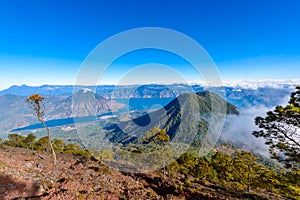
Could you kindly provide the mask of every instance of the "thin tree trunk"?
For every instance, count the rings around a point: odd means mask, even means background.
[[[55,153],[50,137],[50,130],[46,125],[44,121],[41,117],[38,117],[38,119],[42,124],[47,131],[49,143],[53,157],[54,161],[54,165],[58,164],[57,163],[56,153]]]
[[[163,176],[164,180],[166,179],[165,176],[166,172],[165,174],[165,159],[164,162],[163,174],[164,178]]]
[[[250,166],[248,166],[248,192],[250,192],[250,183],[251,185],[250,172],[251,174]]]
[[[163,179],[165,180],[166,179],[165,174],[166,176],[165,170],[166,166],[165,168],[165,163],[164,150],[163,152],[163,162],[164,160],[163,167]]]

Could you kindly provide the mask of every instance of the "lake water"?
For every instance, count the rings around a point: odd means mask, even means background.
[[[125,105],[125,108],[121,111],[131,111],[135,110],[140,111],[145,111],[153,109],[158,109],[163,107],[175,98],[129,98],[127,99],[113,99],[116,101]]]
[[[71,118],[57,119],[46,121],[45,124],[49,127],[53,127],[66,125],[70,125],[74,124],[74,119],[77,123],[90,122],[95,121],[101,117],[105,116],[114,115],[118,115],[118,114],[123,112],[138,111],[143,111],[148,112],[152,110],[161,109],[159,108],[163,107],[175,98],[131,98],[129,99],[113,99],[116,101],[125,105],[125,108],[124,108],[117,113],[108,112],[97,116],[90,116]],[[19,128],[10,131],[12,132],[28,130],[38,129],[43,127],[41,123],[36,123],[38,124],[33,124],[28,126]]]

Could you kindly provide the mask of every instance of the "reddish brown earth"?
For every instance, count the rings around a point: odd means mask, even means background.
[[[136,199],[159,198],[151,188],[145,188],[142,182],[136,181],[132,177],[124,175],[117,171],[109,168],[95,161],[89,159],[66,154],[59,154],[57,167],[53,165],[51,157],[47,152],[38,152],[24,149],[2,146],[0,150],[0,199],[63,199],[112,199],[129,198]]]
[[[142,199],[205,199],[247,199],[247,196],[239,195],[224,190],[214,185],[192,183],[186,186],[182,180],[188,178],[181,175],[176,177],[163,179],[162,174],[156,172],[145,174],[125,174],[101,164],[100,162],[91,158],[83,157],[78,157],[68,154],[58,154],[58,164],[54,167],[50,153],[10,147],[4,146],[0,146],[0,200],[21,199],[33,200],[34,199],[59,200],[68,199],[66,200],[87,199],[97,200],[104,199]],[[258,198],[257,199],[276,199],[274,198]]]

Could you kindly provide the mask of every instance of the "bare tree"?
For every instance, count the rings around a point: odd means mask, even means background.
[[[55,166],[57,161],[55,152],[50,138],[50,130],[46,125],[44,120],[43,117],[45,113],[45,108],[43,100],[44,100],[44,97],[38,94],[34,94],[26,98],[26,102],[28,102],[33,110],[35,111],[35,114],[40,122],[41,122],[44,128],[46,129],[48,136],[49,145],[51,149],[54,161],[54,164]]]

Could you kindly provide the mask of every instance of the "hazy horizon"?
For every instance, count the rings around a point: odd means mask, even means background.
[[[249,88],[268,87],[273,88],[280,88],[285,85],[290,85],[292,89],[294,85],[295,86],[300,84],[300,79],[269,79],[265,80],[262,79],[258,80],[224,80],[222,81],[223,85],[222,86],[232,87]],[[151,82],[135,84],[123,84],[109,83],[105,83],[94,85],[76,85],[75,83],[71,84],[47,84],[49,83],[41,84],[18,84],[10,85],[7,87],[0,88],[0,91],[2,91],[10,88],[15,86],[18,87],[25,86],[32,87],[53,86],[80,86],[84,87],[103,86],[126,86],[147,85],[173,85],[178,84],[195,85],[199,85],[206,86],[205,82],[199,82],[201,81],[197,82],[177,82],[169,83]]]

